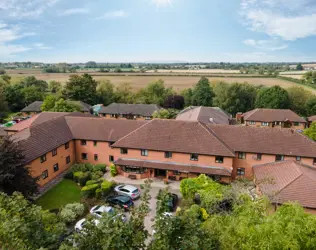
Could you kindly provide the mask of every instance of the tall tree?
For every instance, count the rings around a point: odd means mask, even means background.
[[[80,111],[81,109],[81,107],[80,106],[68,101],[63,100],[62,98],[57,101],[56,102],[52,110],[50,111],[57,112],[71,112]]]
[[[311,116],[316,115],[316,96],[312,96],[306,101],[305,108],[307,116]]]
[[[163,106],[164,108],[171,109],[178,109],[180,110],[184,108],[184,97],[180,95],[169,95],[165,100]]]
[[[311,92],[301,87],[297,86],[294,86],[287,89],[289,96],[291,104],[290,108],[292,110],[300,115],[305,116],[307,115],[306,110],[306,102],[313,96]]]
[[[20,111],[21,109],[25,107],[25,101],[24,96],[22,91],[23,89],[23,85],[19,83],[15,84],[11,84],[6,87],[5,88],[5,93],[6,99],[8,103],[9,109],[14,112]]]
[[[192,102],[193,92],[191,88],[187,88],[189,89],[183,89],[185,90],[181,91],[180,96],[181,94],[184,98],[184,106],[187,107],[192,105]]]
[[[209,81],[206,77],[202,77],[199,81],[194,88],[193,93],[192,100],[192,104],[195,106],[212,106],[212,103],[214,95],[212,88],[210,85]]]
[[[29,77],[25,77],[21,82],[22,83],[24,87],[29,87],[33,86],[36,87],[37,91],[44,92],[48,89],[48,85],[46,81],[36,79],[34,76],[27,76]]]
[[[120,83],[117,87],[115,91],[115,98],[118,103],[133,103],[134,99],[134,93],[132,92],[132,88],[131,84],[127,83]]]
[[[266,88],[259,89],[256,100],[255,105],[256,108],[260,108],[281,109],[285,109],[290,108],[290,100],[288,92],[284,89],[279,86],[272,86],[274,87]]]
[[[81,76],[77,75],[71,75],[68,82],[66,84],[63,91],[63,95],[65,99],[67,99],[86,102],[86,103],[90,104],[94,104],[96,99],[96,92],[97,82],[93,79],[91,75],[87,74],[85,74]]]
[[[6,99],[5,93],[4,90],[4,86],[3,88],[0,84],[0,123],[2,123],[2,120],[7,117],[7,112],[9,111],[8,109],[8,105]]]
[[[24,96],[24,100],[26,105],[28,105],[36,101],[42,101],[44,98],[44,93],[39,90],[35,85],[31,85],[33,86],[26,87],[22,89],[22,93]]]
[[[13,192],[18,191],[27,196],[33,194],[37,192],[37,182],[38,178],[33,178],[29,170],[25,165],[24,159],[24,153],[18,143],[14,142],[8,137],[4,137],[0,142],[0,190],[8,194],[12,194]]]
[[[52,111],[54,108],[56,103],[60,98],[54,95],[50,95],[46,96],[41,107],[41,110],[44,111]]]
[[[98,102],[103,104],[106,106],[110,104],[115,101],[114,90],[114,85],[108,80],[103,80],[98,83],[97,90]]]
[[[57,93],[57,92],[61,91],[62,87],[61,83],[57,81],[53,80],[51,81],[49,81],[48,86],[49,90],[53,93]]]
[[[296,67],[296,70],[300,70],[300,71],[304,70],[304,69],[301,63],[298,63]]]

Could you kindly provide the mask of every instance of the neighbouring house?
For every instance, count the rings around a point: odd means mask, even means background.
[[[294,112],[288,109],[255,109],[245,113],[237,113],[236,117],[237,121],[238,121],[247,126],[264,127],[292,128],[298,130],[302,130],[307,126],[307,121],[303,118],[298,115]]]
[[[180,180],[189,177],[194,177],[202,173],[224,183],[228,183],[237,178],[253,178],[253,166],[255,165],[287,160],[295,160],[310,166],[316,166],[316,143],[301,134],[289,129],[261,128],[246,126],[240,126],[205,124],[201,122],[155,119],[150,121],[142,120],[104,119],[84,115],[78,116],[70,114],[60,116],[28,127],[10,136],[18,142],[25,152],[26,164],[31,170],[33,176],[41,176],[39,184],[43,186],[65,171],[75,162],[96,164],[101,163],[108,165],[114,163],[120,175],[138,179],[152,177]]]
[[[308,127],[312,122],[316,122],[316,115],[308,117],[308,124],[309,122]]]
[[[272,202],[276,205],[282,204],[290,201],[295,202],[299,202],[307,211],[316,213],[316,168],[303,164],[298,161],[285,161],[281,162],[277,162],[258,165],[253,166],[254,175],[258,193],[268,196]]]
[[[183,110],[177,115],[176,120],[189,121],[198,121],[207,124],[231,124],[232,122],[232,115],[230,114],[218,107],[193,106],[191,106]]]
[[[23,115],[32,115],[37,114],[42,112],[41,107],[43,103],[43,101],[35,101],[21,110],[20,113],[21,111]],[[86,113],[91,113],[92,107],[92,106],[88,104],[81,101],[68,101],[70,102],[77,105],[81,107],[81,112]]]
[[[105,107],[101,107],[101,108],[99,112],[99,116],[102,117],[110,119],[126,119],[137,120],[142,119],[149,120],[153,118],[153,112],[158,111],[162,108],[161,107],[155,104],[129,104],[117,103],[113,103]]]

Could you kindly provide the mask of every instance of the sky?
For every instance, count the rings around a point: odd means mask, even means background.
[[[316,0],[156,0],[0,0],[0,62],[23,61],[30,61],[50,63],[65,62],[71,63],[92,61],[101,62],[283,62],[316,61]]]

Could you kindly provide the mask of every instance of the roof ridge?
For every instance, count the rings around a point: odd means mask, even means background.
[[[206,131],[212,135],[223,145],[234,155],[235,155],[235,151],[230,147],[219,137],[217,135],[212,129],[208,127],[204,124],[198,121],[198,122]]]
[[[141,128],[142,128],[147,125],[154,121],[154,120],[155,119],[151,120],[148,122],[142,125],[136,129],[122,137],[115,142],[112,146],[116,144],[117,143],[131,134],[137,131]]]

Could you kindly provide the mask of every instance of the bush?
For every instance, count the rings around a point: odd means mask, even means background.
[[[85,164],[75,164],[72,166],[70,171],[73,172],[78,172],[78,171],[82,172],[86,172],[87,170],[87,168]]]
[[[79,182],[80,186],[85,186],[87,181],[91,179],[90,173],[88,172],[83,172],[77,171],[79,172],[75,172],[73,173],[74,177],[74,179],[78,184]]]
[[[94,165],[93,165],[90,163],[86,163],[85,165],[86,171],[88,171],[92,172],[94,169]]]
[[[83,204],[77,203],[71,203],[73,204],[68,204],[60,210],[59,216],[61,219],[63,221],[67,223],[71,223],[73,222],[79,217],[83,215],[85,208]]]
[[[104,174],[106,171],[106,165],[104,164],[96,164],[93,169],[94,172],[102,171]]]
[[[95,195],[96,199],[100,199],[102,194],[102,189],[100,188],[98,188],[95,193]]]
[[[110,192],[112,187],[113,187],[114,183],[106,180],[104,180],[101,185],[102,195],[105,196]]]
[[[117,175],[117,170],[115,165],[113,164],[111,164],[110,167],[110,172],[112,177],[113,177]]]
[[[65,174],[64,178],[68,179],[73,180],[74,176],[73,177],[73,173],[74,172],[70,171]]]
[[[86,186],[89,186],[93,184],[97,184],[100,182],[97,180],[90,180],[86,182]]]
[[[95,171],[97,172],[92,172],[91,175],[91,179],[94,180],[99,180],[102,176],[103,178],[104,173],[101,171]]]
[[[96,191],[99,187],[99,184],[94,184],[85,186],[81,189],[81,193],[83,197],[90,197],[90,198],[95,196]]]

